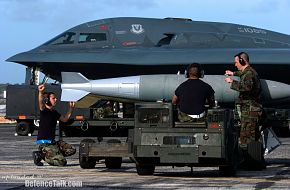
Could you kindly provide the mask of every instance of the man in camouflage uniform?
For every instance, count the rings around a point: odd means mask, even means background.
[[[49,164],[55,166],[65,166],[67,163],[65,157],[75,154],[76,150],[73,146],[61,140],[51,143],[47,143],[39,144],[39,150],[42,155],[43,158],[42,159]],[[41,161],[40,159],[39,163]]]
[[[33,157],[35,165],[39,166],[43,166],[41,160],[45,160],[48,164],[56,166],[65,166],[67,162],[64,156],[69,156],[75,154],[76,150],[74,147],[62,141],[55,142],[55,135],[57,120],[64,122],[68,121],[68,120],[71,115],[75,105],[73,102],[70,102],[68,112],[64,115],[59,114],[54,108],[56,105],[56,95],[52,92],[44,92],[45,88],[43,84],[38,87],[39,94],[38,92],[38,97],[40,112],[40,124],[36,144],[40,145],[39,146],[39,151],[33,151]]]
[[[258,124],[262,114],[262,107],[260,103],[261,85],[257,72],[250,66],[249,61],[249,57],[247,53],[241,52],[235,56],[235,65],[239,71],[233,72],[226,69],[225,76],[236,76],[240,77],[240,81],[234,80],[230,77],[226,77],[225,81],[231,84],[231,89],[235,90],[239,92],[239,98],[236,102],[235,109],[236,115],[240,121],[241,125],[240,132],[240,147],[243,152],[245,162],[249,162],[248,148],[250,143],[255,141],[259,141],[260,135],[259,128]],[[259,163],[264,163],[263,155],[261,152],[261,162]]]

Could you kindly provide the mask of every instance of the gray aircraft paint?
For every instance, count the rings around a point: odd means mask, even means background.
[[[29,51],[17,54],[7,59],[7,61],[15,62],[30,67],[39,67],[42,72],[54,79],[61,81],[61,72],[79,72],[88,78],[96,80],[97,79],[155,74],[173,74],[184,70],[191,62],[198,62],[202,64],[207,74],[212,75],[218,75],[223,74],[226,69],[234,69],[233,56],[242,51],[247,52],[250,56],[251,65],[256,69],[261,78],[277,81],[289,84],[289,79],[288,75],[290,68],[290,37],[289,35],[250,26],[229,23],[215,22],[193,21],[189,19],[174,19],[176,18],[163,19],[128,17],[122,18],[112,18],[96,20],[78,25],[66,31],[49,41]],[[80,36],[87,33],[101,33],[106,34],[106,40],[84,41]],[[63,38],[67,34],[75,34],[73,37]],[[68,44],[67,40],[75,39]]]

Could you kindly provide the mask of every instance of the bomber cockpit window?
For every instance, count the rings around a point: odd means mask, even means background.
[[[67,44],[73,44],[75,40],[75,36],[76,34],[72,32],[68,32],[64,33],[58,36],[47,43],[47,45],[52,45]]]
[[[106,33],[80,33],[79,38],[79,43],[97,42],[98,41],[105,41],[107,40]]]
[[[167,37],[165,37],[159,40],[157,44],[155,45],[158,47],[165,45],[169,45],[171,41],[174,36],[174,34],[163,34]]]
[[[172,47],[183,47],[188,46],[188,39],[186,35],[182,33],[180,34],[178,34],[173,37],[170,44]]]

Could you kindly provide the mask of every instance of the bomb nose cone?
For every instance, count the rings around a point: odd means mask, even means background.
[[[280,99],[290,97],[290,85],[284,83],[276,82],[278,81],[265,80],[261,80],[262,88],[262,97],[267,100],[268,99],[274,100],[275,99]]]

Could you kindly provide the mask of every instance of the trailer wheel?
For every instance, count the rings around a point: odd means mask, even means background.
[[[153,175],[153,174],[155,170],[155,165],[139,164],[141,163],[137,164],[136,163],[136,168],[138,175]]]
[[[237,167],[233,165],[227,165],[225,166],[219,166],[219,172],[221,176],[228,177],[232,177],[236,175]]]
[[[219,166],[219,172],[221,176],[230,177],[235,176],[236,174],[237,169],[239,161],[239,146],[238,141],[239,133],[237,130],[237,129],[234,124],[234,119],[233,112],[230,112],[229,110],[228,115],[229,120],[227,124],[226,137],[226,149],[228,161],[227,165],[225,165]]]
[[[122,161],[122,157],[106,157],[105,160],[105,164],[108,169],[120,169],[121,167]],[[117,139],[110,139],[106,142],[109,143],[121,143],[121,141]]]
[[[120,169],[121,167],[122,161],[122,157],[109,157],[105,158],[105,164],[108,169]]]
[[[33,132],[31,128],[32,128],[29,122],[21,121],[22,122],[18,122],[16,125],[16,129],[15,127],[16,131],[16,133],[21,136],[27,136],[28,134]]]
[[[81,141],[79,148],[79,163],[81,168],[86,169],[91,169],[95,167],[97,159],[93,157],[89,157],[85,155],[87,155],[87,151],[86,151],[88,147],[88,144],[91,143],[95,143],[95,141],[91,139],[85,139]]]

